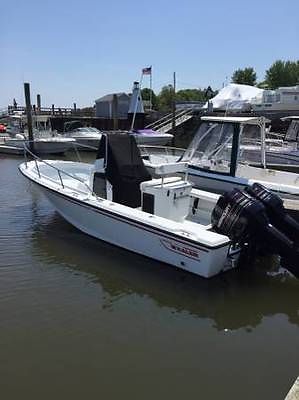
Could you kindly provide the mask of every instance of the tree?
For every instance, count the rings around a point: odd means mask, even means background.
[[[141,95],[143,100],[145,100],[149,101],[150,100],[150,96],[152,93],[152,107],[155,111],[158,107],[158,100],[156,95],[153,90],[152,90],[148,88],[143,88],[141,91]]]
[[[293,86],[299,83],[299,60],[295,61],[290,61],[276,60],[266,72],[266,76],[265,83],[267,83],[268,87],[272,89],[275,89],[282,86]]]
[[[158,96],[158,101],[159,109],[162,111],[168,112],[171,111],[174,98],[174,90],[172,85],[169,85],[162,87],[161,91]]]
[[[205,92],[204,90],[196,89],[181,89],[183,90],[179,90],[176,94],[176,100],[179,101],[204,101],[205,99]]]
[[[233,73],[232,78],[232,82],[235,83],[240,84],[244,84],[254,86],[256,83],[257,76],[256,73],[252,67],[246,67],[248,68],[240,69],[237,70]]]

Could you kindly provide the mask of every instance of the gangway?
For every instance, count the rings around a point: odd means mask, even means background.
[[[161,133],[165,133],[169,132],[172,128],[173,124],[173,114],[171,113],[164,116],[158,120],[150,124],[145,127],[146,129],[150,129],[161,132]],[[193,117],[193,109],[185,109],[183,110],[176,110],[175,115],[175,126],[178,126],[184,123],[189,120]]]

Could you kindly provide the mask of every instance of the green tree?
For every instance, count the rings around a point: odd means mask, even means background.
[[[162,87],[161,91],[158,96],[158,104],[159,110],[167,112],[171,111],[174,98],[174,90],[172,85],[168,85],[163,87]]]
[[[244,84],[254,86],[256,83],[257,76],[256,73],[252,67],[246,67],[248,68],[240,69],[237,70],[233,73],[232,78],[232,82],[235,83],[240,84]]]
[[[152,107],[155,111],[158,107],[158,100],[156,95],[153,90],[152,90],[148,88],[143,88],[141,91],[141,95],[143,100],[150,100],[150,94],[152,94]]]
[[[210,85],[208,88],[200,89],[182,89],[176,92],[176,101],[205,101],[215,96],[218,92],[211,89]]]
[[[179,90],[176,94],[176,100],[179,101],[204,101],[205,99],[205,91],[200,89],[181,89],[183,90]]]
[[[290,61],[276,60],[266,72],[265,82],[270,89],[275,89],[281,86],[293,86],[299,83],[299,60],[295,61]]]

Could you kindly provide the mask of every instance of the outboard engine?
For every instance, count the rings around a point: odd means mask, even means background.
[[[273,225],[287,236],[299,247],[299,223],[290,216],[287,213],[283,205],[283,202],[281,198],[262,185],[258,183],[254,183],[252,186],[248,186],[245,190],[253,197],[260,201],[265,207],[267,215],[272,225]]]
[[[256,201],[252,197],[237,189],[232,190],[234,191],[224,193],[219,199],[212,213],[211,220],[214,230],[229,237],[233,242],[243,246],[254,233],[256,223],[253,223],[253,218],[258,220],[258,224],[261,226],[266,226],[268,222],[263,205]]]
[[[299,268],[295,266],[299,257],[299,252],[293,240],[271,223],[267,213],[267,209],[263,203],[249,194],[248,191],[241,191],[236,189],[220,197],[212,213],[212,225],[215,231],[227,236],[237,245],[243,247],[252,248],[278,254],[287,260],[287,268],[299,279]]]

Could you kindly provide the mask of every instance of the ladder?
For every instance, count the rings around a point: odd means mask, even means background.
[[[164,116],[160,119],[150,124],[145,127],[147,129],[151,129],[162,133],[166,133],[170,131],[172,128],[173,118],[173,114],[171,113]],[[176,110],[175,115],[175,125],[178,126],[184,123],[193,117],[193,111],[190,107],[190,109],[178,110]]]

